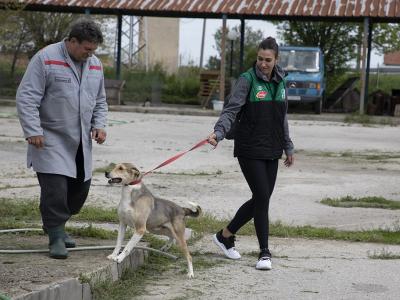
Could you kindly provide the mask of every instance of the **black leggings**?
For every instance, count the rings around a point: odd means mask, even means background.
[[[244,225],[253,218],[256,232],[259,243],[260,249],[268,248],[269,222],[268,218],[269,200],[274,188],[278,169],[278,159],[270,160],[262,160],[250,159],[239,157],[238,160],[243,174],[252,192],[252,198],[246,202],[240,207],[227,227],[230,232],[234,234]]]

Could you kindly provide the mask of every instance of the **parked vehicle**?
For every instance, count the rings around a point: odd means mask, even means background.
[[[315,47],[305,47],[284,46],[280,47],[279,60],[279,64],[288,74],[286,81],[288,101],[292,102],[309,103],[313,103],[314,111],[315,113],[320,114],[325,100],[325,86],[326,88],[325,78],[323,54],[319,48]]]

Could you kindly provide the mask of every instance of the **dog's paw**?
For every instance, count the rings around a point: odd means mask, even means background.
[[[187,276],[188,276],[189,279],[193,279],[194,277],[194,273],[192,272],[188,272]]]
[[[117,259],[117,255],[111,254],[107,256],[107,259],[114,261],[118,260]]]

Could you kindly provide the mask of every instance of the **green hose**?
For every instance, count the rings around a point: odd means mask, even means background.
[[[7,296],[1,293],[0,294],[0,300],[10,300],[12,299]]]

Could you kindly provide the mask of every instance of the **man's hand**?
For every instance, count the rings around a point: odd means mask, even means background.
[[[92,139],[93,139],[99,144],[103,144],[106,139],[106,135],[107,135],[105,130],[103,129],[94,129],[96,128],[92,129]]]
[[[32,136],[27,138],[28,143],[34,146],[39,149],[44,147],[44,136],[40,135],[38,136]]]
[[[285,160],[284,163],[286,167],[288,167],[292,166],[294,162],[294,158],[293,155],[288,155]]]
[[[216,139],[216,135],[215,133],[211,133],[207,138],[207,140],[210,144],[214,146],[214,147],[217,146],[218,143]]]

